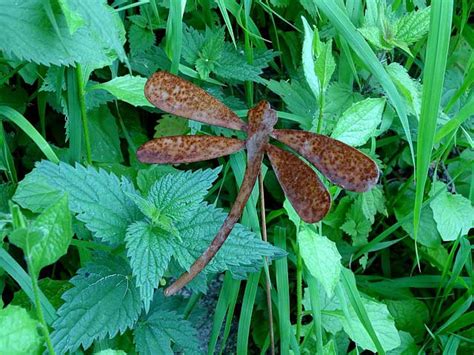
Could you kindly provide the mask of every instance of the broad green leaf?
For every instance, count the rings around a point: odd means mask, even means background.
[[[68,281],[62,280],[55,280],[48,278],[43,278],[38,281],[38,285],[40,289],[51,303],[54,309],[58,309],[64,302],[61,298],[62,294],[73,286]],[[15,294],[11,304],[23,307],[24,308],[32,310],[34,306],[23,289],[15,292]]]
[[[470,201],[461,195],[459,194],[452,194],[448,192],[445,184],[439,181],[434,184],[433,191],[444,190],[437,197],[430,202],[430,206],[433,212],[433,217],[436,222],[436,225],[443,241],[451,241],[455,240],[459,237],[467,234],[470,229],[474,227],[474,209]]]
[[[65,255],[73,236],[70,212],[68,208],[68,201],[67,196],[64,196],[53,205],[48,208],[35,219],[28,228],[27,233],[22,233],[19,235],[14,233],[10,236],[10,240],[17,245],[22,247],[33,271],[37,276],[42,268],[55,262],[63,255]],[[37,232],[37,237],[32,237],[35,233],[33,232]],[[26,240],[22,240],[22,236],[26,236]],[[31,228],[32,233],[28,233]]]
[[[407,102],[412,114],[413,113],[418,119],[421,111],[421,84],[410,77],[405,68],[399,64],[394,62],[386,67],[388,73],[400,92],[403,96]]]
[[[134,341],[138,352],[143,355],[168,354],[174,353],[171,345],[174,343],[180,350],[186,354],[196,354],[200,352],[197,332],[192,326],[190,322],[184,319],[174,311],[165,307],[159,305],[151,310],[146,316],[138,322],[137,326],[134,330]]]
[[[336,67],[336,63],[332,54],[332,40],[330,40],[325,43],[321,43],[320,52],[315,62],[315,71],[322,85],[323,90],[326,90]]]
[[[239,224],[236,224],[227,240],[205,269],[205,272],[218,272],[230,270],[234,276],[244,277],[247,272],[254,272],[259,270],[263,265],[263,257],[268,257],[274,259],[284,256],[286,252],[267,243],[258,238],[255,234]],[[226,213],[210,205],[201,204],[195,211],[191,217],[177,222],[176,227],[179,232],[180,239],[174,239],[174,257],[183,268],[188,269],[191,265],[204,251],[215,236],[222,225],[226,217]]]
[[[78,164],[74,167],[64,163],[56,164],[45,161],[36,164],[35,169],[20,183],[13,199],[23,207],[38,213],[50,205],[65,193],[68,193],[70,210],[78,214],[77,218],[86,224],[87,228],[94,233],[96,237],[106,242],[114,244],[123,241],[128,225],[140,218],[141,214],[135,205],[129,198],[126,193],[134,193],[135,189],[129,180],[125,178],[120,179],[115,175],[100,169],[98,171],[91,167],[86,168]]]
[[[66,22],[69,30],[69,33],[72,35],[81,27],[85,25],[85,22],[81,15],[75,11],[71,10],[68,0],[58,0],[58,2],[65,17]]]
[[[0,309],[0,354],[35,354],[40,352],[41,350],[42,339],[38,333],[38,322],[32,318],[25,309],[17,306],[10,305],[3,309]]]
[[[323,286],[328,296],[330,297],[334,294],[334,289],[338,283],[342,266],[341,265],[341,257],[335,243],[328,239],[327,237],[318,235],[307,228],[305,228],[297,234],[298,243],[300,252],[305,264],[309,271]]]
[[[437,229],[436,223],[433,217],[433,212],[431,208],[422,208],[419,226],[418,242],[428,247],[435,248],[439,246],[441,241],[439,233]],[[404,220],[401,227],[409,234],[412,239],[414,239],[414,234],[413,221],[410,217],[407,221],[405,217],[413,212],[414,199],[415,195],[415,194],[412,188],[405,192],[403,196],[399,197],[394,207],[394,212],[398,221]]]
[[[160,119],[155,127],[155,132],[153,137],[156,138],[167,136],[182,135],[186,135],[189,131],[189,121],[180,117],[172,115],[162,115],[161,119]]]
[[[126,61],[126,56],[123,47],[125,40],[123,24],[120,19],[104,1],[88,0],[78,1],[63,1],[63,5],[67,4],[69,10],[65,16],[59,2],[47,2],[48,6],[44,6],[44,1],[26,0],[19,3],[13,0],[3,0],[0,5],[3,29],[0,33],[0,49],[8,55],[13,55],[21,59],[47,65],[70,65],[76,62],[98,68],[111,63],[117,56],[121,61]],[[72,14],[79,16],[85,22],[81,27],[76,18],[73,18]],[[56,23],[52,23],[48,15],[49,10]],[[71,28],[74,34],[69,33]]]
[[[414,298],[408,298],[410,299],[396,300],[387,300],[383,302],[387,304],[388,309],[395,320],[395,324],[398,330],[409,332],[414,338],[420,339],[426,332],[425,324],[429,324],[429,310],[426,304],[423,302]]]
[[[409,45],[417,41],[418,41],[428,33],[430,20],[430,14],[431,6],[424,9],[417,11],[411,11],[406,15],[405,15],[395,22],[395,32],[394,36],[397,41],[403,42]]]
[[[357,199],[360,206],[365,217],[373,224],[374,222],[376,213],[381,213],[387,216],[387,211],[385,207],[385,200],[381,186],[377,186],[364,193],[358,194]]]
[[[137,178],[137,184],[139,188],[143,193],[148,194],[150,189],[155,183],[158,180],[165,175],[170,174],[178,173],[180,171],[175,168],[169,165],[151,165],[146,169],[142,169],[138,171]]]
[[[113,95],[118,99],[126,102],[134,106],[144,106],[153,107],[153,105],[145,98],[144,91],[145,84],[147,80],[146,78],[139,76],[126,75],[117,77],[107,82],[95,85],[89,88],[89,90],[100,89],[106,90]]]
[[[301,218],[297,213],[293,206],[291,204],[288,199],[285,199],[283,206],[287,214],[289,219],[291,220],[297,229],[298,229],[301,223]]]
[[[133,23],[128,31],[128,35],[130,46],[131,54],[132,56],[150,49],[154,45],[155,41],[155,36],[152,30],[139,26]]]
[[[304,74],[307,82],[312,92],[316,99],[318,99],[321,93],[321,78],[316,75],[315,70],[315,66],[313,50],[314,32],[310,27],[308,23],[303,16],[302,19],[304,30],[304,38],[302,50],[302,61]]]
[[[93,144],[91,145],[92,159],[95,162],[119,163],[123,161],[123,157],[121,152],[119,134],[118,128],[116,124],[116,120],[106,105],[101,105],[101,106],[88,112],[88,120],[90,140]],[[101,91],[93,91],[97,93]]]
[[[338,121],[332,133],[332,137],[352,146],[360,146],[366,143],[368,139],[374,135],[377,127],[380,123],[382,118],[382,114],[385,106],[385,100],[381,98],[368,98],[364,100],[353,104],[349,109],[344,112],[342,116]]]
[[[158,210],[162,214],[174,219],[179,219],[186,215],[199,206],[212,184],[217,178],[220,171],[221,167],[220,168],[192,171],[186,171],[175,174],[168,174],[159,179],[155,183],[150,189],[148,199]]]
[[[173,236],[167,234],[165,230],[154,226],[146,221],[139,221],[131,225],[128,229],[125,239],[127,250],[127,255],[130,259],[130,264],[134,277],[135,275],[136,284],[140,291],[140,297],[144,305],[146,311],[148,311],[151,300],[152,300],[154,291],[158,286],[160,280],[163,276],[173,253],[173,247],[170,240]]]
[[[416,344],[415,340],[413,338],[410,334],[410,333],[402,331],[399,331],[399,334],[401,342],[400,346],[394,349],[387,352],[387,355],[416,355],[420,353],[420,350]]]
[[[86,350],[94,341],[114,336],[123,332],[137,321],[141,308],[139,293],[132,279],[131,271],[125,259],[109,254],[98,253],[93,256],[93,261],[77,271],[79,272],[70,281],[75,287],[64,293],[63,298],[65,302],[58,311],[59,318],[53,324],[54,332],[50,335],[55,349],[59,354],[69,351],[73,352],[82,345]]]
[[[353,245],[356,246],[362,246],[366,244],[368,235],[371,230],[371,223],[369,219],[365,216],[363,211],[359,204],[353,203],[351,207],[346,214],[345,218],[345,222],[340,227],[343,231],[352,237]]]
[[[94,355],[127,355],[127,353],[126,352],[122,350],[106,349],[107,350],[102,350],[98,352],[95,352]]]

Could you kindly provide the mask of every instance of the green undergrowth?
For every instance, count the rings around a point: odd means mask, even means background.
[[[387,354],[474,353],[474,336],[472,243],[474,184],[473,134],[474,130],[474,33],[471,22],[473,6],[470,1],[374,0],[359,1],[287,0],[112,1],[96,0],[0,0],[0,354],[72,353],[77,354],[259,353],[300,354],[358,354],[365,351]],[[287,201],[267,160],[262,164],[266,225],[262,231],[261,191],[256,185],[239,222],[212,262],[178,296],[165,297],[162,290],[190,266],[207,247],[223,223],[241,185],[246,165],[245,152],[200,163],[177,165],[147,165],[137,161],[136,148],[152,138],[184,134],[217,135],[245,138],[241,133],[188,120],[159,111],[146,100],[143,91],[147,78],[157,70],[168,70],[207,90],[245,119],[247,110],[260,100],[268,100],[279,115],[278,128],[298,129],[323,134],[347,143],[375,159],[382,175],[374,189],[363,193],[348,192],[322,179],[333,199],[331,210],[322,221],[312,225],[302,221]]]

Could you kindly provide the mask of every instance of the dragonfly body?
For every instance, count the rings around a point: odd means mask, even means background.
[[[209,124],[243,131],[247,133],[246,141],[232,138],[209,136],[175,136],[158,138],[144,144],[136,153],[140,161],[148,163],[187,163],[211,159],[227,155],[245,148],[247,152],[247,167],[241,187],[234,203],[222,226],[208,248],[178,280],[164,291],[166,295],[172,295],[193,279],[212,259],[221,247],[239,219],[259,174],[264,155],[267,154],[277,177],[288,199],[304,222],[313,223],[322,219],[329,211],[331,204],[329,193],[313,169],[296,155],[272,145],[269,138],[277,139],[304,157],[332,182],[351,191],[367,191],[377,183],[379,171],[374,161],[359,151],[339,141],[325,136],[303,131],[274,129],[277,119],[277,114],[266,101],[262,101],[248,112],[248,123],[243,122],[225,105],[197,86],[167,72],[157,72],[146,82],[145,95],[150,102],[164,111],[177,115]]]

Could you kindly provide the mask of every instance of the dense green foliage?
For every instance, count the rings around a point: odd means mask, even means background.
[[[474,134],[474,32],[469,22],[473,5],[470,1],[355,0],[351,1],[300,0],[210,1],[0,0],[0,354],[79,352],[113,354],[132,353],[147,354],[236,352],[240,354],[266,352],[275,347],[280,354],[355,354],[365,350],[388,354],[445,353],[472,353],[474,333],[472,245],[470,231],[474,223]],[[161,289],[188,268],[205,249],[222,224],[242,182],[246,161],[244,152],[206,162],[175,166],[141,164],[136,157],[136,148],[153,137],[184,134],[206,134],[243,137],[242,133],[190,121],[159,111],[146,100],[143,91],[147,77],[158,70],[167,70],[199,85],[243,116],[258,101],[266,98],[279,113],[279,127],[307,130],[339,139],[373,157],[382,172],[378,186],[365,193],[349,193],[323,179],[333,198],[332,210],[321,222],[312,225],[302,222],[285,197],[266,159],[263,166],[266,225],[262,226],[260,192],[256,185],[238,224],[214,259],[181,295],[165,298]],[[225,273],[214,309],[202,308],[210,283],[220,271]],[[201,316],[210,324],[211,334],[200,334],[196,321]]]

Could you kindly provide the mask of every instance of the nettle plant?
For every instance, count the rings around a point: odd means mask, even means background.
[[[138,190],[128,178],[78,164],[74,167],[64,163],[56,164],[42,160],[19,185],[13,200],[22,207],[41,214],[32,223],[27,236],[15,237],[24,229],[17,229],[10,240],[24,249],[35,269],[52,263],[66,251],[72,236],[71,218],[67,205],[81,223],[74,225],[74,229],[82,229],[86,240],[89,231],[93,239],[101,243],[102,250],[91,253],[89,262],[69,281],[74,286],[62,295],[64,303],[57,311],[58,317],[52,325],[52,345],[57,352],[73,351],[82,346],[86,349],[96,340],[110,338],[131,328],[137,351],[146,353],[153,348],[171,351],[171,340],[180,349],[189,352],[197,351],[196,330],[163,300],[162,291],[157,289],[163,277],[175,276],[189,268],[192,263],[207,247],[226,217],[226,213],[205,201],[205,196],[220,172],[220,168],[192,171],[181,171],[165,166],[139,171],[136,180]],[[287,255],[284,251],[261,240],[257,235],[241,225],[236,225],[228,240],[209,265],[188,287],[193,291],[206,292],[208,274],[229,270],[235,278],[244,278],[247,273],[259,270],[263,265],[263,256],[272,259]],[[49,226],[49,233],[34,233]],[[150,342],[158,342],[157,347],[150,347]],[[41,224],[43,220],[49,222],[48,226]]]

